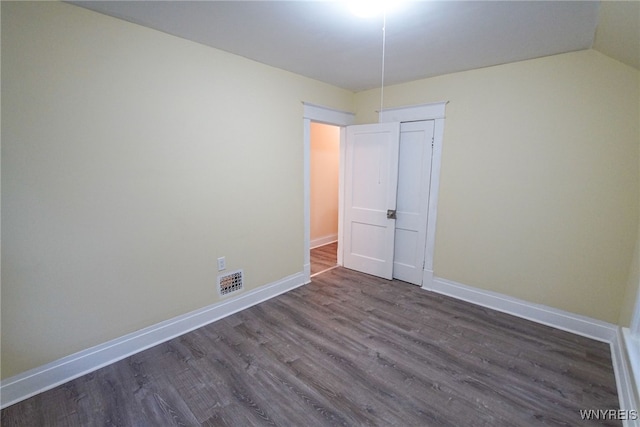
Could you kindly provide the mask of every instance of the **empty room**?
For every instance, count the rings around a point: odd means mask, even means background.
[[[422,1],[384,2],[378,10],[361,10],[378,2],[264,1],[1,1],[1,204],[0,397],[2,426],[289,426],[360,425],[432,426],[639,425],[640,358],[640,1]],[[331,167],[317,161],[317,129],[331,133]],[[318,189],[331,191],[325,202],[317,197]]]

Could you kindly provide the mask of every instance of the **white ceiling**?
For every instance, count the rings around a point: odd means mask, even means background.
[[[191,40],[354,91],[358,91],[381,86],[383,18],[363,19],[350,14],[344,2],[328,1],[73,1],[77,5]],[[593,48],[599,20],[600,3],[596,1],[407,1],[401,8],[388,14],[386,20],[385,85],[455,72],[584,49]],[[619,48],[620,42],[629,38],[628,33],[619,34],[619,20],[614,12],[607,12],[607,41],[614,48]],[[632,38],[640,25],[640,2],[631,2],[633,6],[618,14],[626,18]],[[640,36],[623,50],[631,53],[632,61],[640,57]]]

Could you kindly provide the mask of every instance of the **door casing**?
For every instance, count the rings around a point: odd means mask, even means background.
[[[445,111],[448,101],[395,108],[385,109],[380,113],[379,122],[386,122],[390,121],[407,122],[425,120],[434,120],[434,135],[432,159],[431,180],[429,188],[429,196],[426,243],[422,287],[429,290],[433,289],[434,272],[433,268],[438,200],[440,177],[442,149],[443,145],[445,118]]]
[[[341,162],[343,161],[342,154],[345,145],[346,135],[345,127],[355,123],[355,114],[309,103],[303,103],[303,127],[304,131],[303,140],[303,198],[304,226],[303,257],[303,269],[304,283],[309,283],[311,274],[310,255],[310,170],[311,144],[311,122],[318,122],[341,127],[340,136],[340,148]],[[341,210],[343,195],[342,181],[343,182],[342,168],[341,166],[339,181],[339,211]],[[338,232],[338,240],[341,241],[342,231],[342,222],[339,215]],[[339,243],[338,254],[338,264],[342,265],[341,250]]]

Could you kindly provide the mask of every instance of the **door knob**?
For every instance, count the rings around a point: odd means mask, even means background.
[[[390,209],[388,210],[387,211],[387,219],[397,219],[396,214],[396,210],[392,210]]]

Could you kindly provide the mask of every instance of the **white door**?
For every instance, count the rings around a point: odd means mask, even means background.
[[[427,221],[432,159],[434,127],[434,120],[402,123],[400,133],[397,203],[397,218],[395,228],[395,241],[393,278],[418,285],[422,285],[427,229]]]
[[[394,213],[396,209],[398,172],[399,140],[400,123],[384,123],[364,125],[347,126],[345,165],[343,263],[345,267],[391,280],[393,271],[395,228]]]

